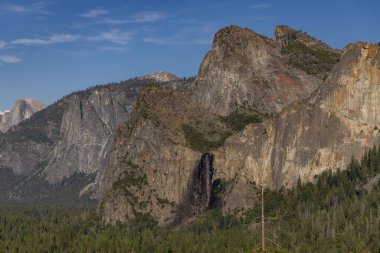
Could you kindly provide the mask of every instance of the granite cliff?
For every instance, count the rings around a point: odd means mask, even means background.
[[[0,131],[4,133],[4,132],[8,131],[11,127],[16,125],[29,118],[35,113],[45,108],[46,106],[41,102],[35,99],[29,98],[25,98],[27,99],[17,99],[15,102],[14,107],[10,110],[4,112],[0,112]]]
[[[35,114],[31,118],[12,128],[6,133],[0,135],[0,168],[12,171],[15,175],[28,178],[9,190],[11,198],[18,199],[28,199],[35,188],[40,191],[35,185],[46,184],[55,185],[77,175],[86,175],[93,178],[90,183],[87,177],[82,183],[81,195],[88,193],[97,198],[99,185],[108,160],[108,154],[112,146],[115,128],[118,123],[128,120],[136,99],[141,88],[147,84],[158,83],[165,85],[182,86],[184,81],[179,82],[172,74],[159,73],[160,80],[154,75],[148,77],[131,79],[124,82],[107,85],[96,86],[87,90],[73,93]],[[171,82],[161,81],[164,76],[170,76]],[[49,196],[48,189],[45,196]],[[45,194],[34,193],[41,195]]]
[[[380,46],[360,42],[348,45],[343,51],[337,50],[303,32],[284,26],[276,27],[274,41],[245,28],[230,25],[216,33],[211,50],[206,55],[195,79],[180,80],[170,73],[160,72],[118,83],[96,86],[67,96],[0,134],[0,197],[14,200],[63,199],[62,194],[76,200],[77,196],[99,198],[101,215],[106,223],[126,222],[131,219],[150,215],[162,225],[172,224],[179,225],[192,223],[209,208],[221,208],[224,213],[240,214],[256,205],[258,185],[265,185],[274,190],[282,190],[293,187],[297,181],[312,182],[322,171],[344,169],[352,157],[360,158],[365,150],[380,142],[379,123]]]
[[[237,108],[242,107],[250,108],[262,113],[273,114],[277,113],[292,102],[309,96],[322,82],[319,78],[308,74],[303,71],[286,64],[286,60],[282,55],[278,47],[276,42],[271,40],[248,29],[244,29],[236,26],[229,26],[217,32],[213,42],[212,50],[208,52],[200,67],[196,80],[191,86],[189,90],[190,96],[195,100],[210,108],[216,113],[224,116],[234,112]]]
[[[320,68],[325,77],[321,78],[318,73],[314,75],[287,63],[287,58],[280,51],[289,44],[267,39],[249,30],[233,26],[223,29],[216,34],[212,50],[206,55],[195,81],[183,92],[157,87],[146,89],[140,95],[131,120],[118,126],[109,166],[104,177],[100,210],[106,223],[125,221],[141,215],[149,214],[163,225],[192,222],[201,213],[209,208],[220,207],[226,213],[239,214],[255,205],[257,186],[263,184],[275,190],[293,187],[299,178],[303,182],[313,181],[322,171],[344,169],[353,156],[359,159],[365,150],[379,143],[378,92],[380,73],[380,47],[360,42],[347,46],[342,53],[318,43],[305,45],[311,50],[321,49],[340,57],[326,68]],[[323,62],[316,61],[316,66],[323,66]]]

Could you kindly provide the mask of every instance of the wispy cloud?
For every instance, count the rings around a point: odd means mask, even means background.
[[[112,30],[104,32],[100,34],[95,36],[91,36],[87,37],[87,40],[95,42],[100,41],[106,41],[121,45],[125,45],[129,43],[131,41],[132,37],[132,32],[126,31],[122,31],[118,29],[112,29]]]
[[[164,12],[142,12],[131,16],[131,22],[136,23],[145,23],[154,22],[158,21],[162,19],[166,16]]]
[[[257,4],[250,7],[257,9],[269,8],[273,6],[273,4],[271,3],[259,3],[261,4]]]
[[[184,38],[180,38],[179,36],[170,36],[168,37],[149,37],[143,38],[144,43],[145,42],[154,44],[159,45],[187,45],[206,44],[210,44],[211,42],[211,40],[206,38],[201,38],[189,40],[185,40]]]
[[[9,44],[14,45],[24,45],[28,46],[37,45],[47,45],[65,43],[77,41],[82,36],[77,35],[65,34],[54,34],[45,39],[37,38],[22,38],[11,41]]]
[[[96,8],[98,9],[93,9],[88,11],[88,12],[81,14],[80,16],[84,18],[97,18],[101,16],[103,16],[109,14],[109,11],[105,10],[106,9]]]
[[[125,47],[115,46],[110,46],[106,47],[100,47],[99,50],[104,51],[117,51],[122,52],[126,51],[126,48]]]
[[[47,4],[43,2],[36,2],[36,3],[25,5],[7,4],[9,3],[0,4],[0,10],[14,14],[23,15],[42,15],[46,16],[47,15],[51,15],[51,14],[47,9]]]
[[[4,63],[13,64],[19,63],[23,60],[22,59],[12,55],[2,55],[4,56],[0,56],[0,61]]]
[[[106,31],[93,35],[85,35],[63,34],[53,34],[48,37],[44,38],[21,38],[13,40],[8,42],[4,41],[0,41],[0,48],[4,48],[10,46],[12,47],[17,46],[44,46],[57,44],[70,43],[80,41],[100,42],[102,41],[120,45],[125,45],[129,43],[132,39],[133,32],[120,30],[121,29],[111,29],[113,30]]]
[[[166,18],[167,16],[165,12],[161,12],[155,11],[157,12],[143,12],[137,13],[133,15],[128,18],[124,19],[106,18],[99,20],[99,23],[109,24],[113,25],[117,25],[129,23],[150,23],[157,22]]]

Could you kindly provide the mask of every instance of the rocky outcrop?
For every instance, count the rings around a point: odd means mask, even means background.
[[[365,150],[380,142],[379,123],[376,115],[379,109],[378,92],[380,73],[380,51],[378,46],[361,43],[350,45],[345,49],[341,59],[334,67],[323,84],[310,93],[309,97],[282,104],[279,108],[283,108],[280,112],[270,111],[275,115],[264,118],[262,122],[247,124],[242,131],[230,133],[223,141],[221,146],[210,146],[209,154],[214,158],[211,166],[202,166],[202,153],[192,145],[194,138],[205,139],[201,135],[201,130],[190,132],[185,126],[190,124],[197,125],[204,133],[227,132],[231,131],[223,125],[225,117],[217,116],[213,113],[224,115],[231,112],[233,107],[226,106],[234,99],[233,92],[226,93],[226,97],[216,97],[216,84],[203,89],[203,95],[194,91],[195,86],[201,89],[200,82],[203,73],[209,73],[220,86],[221,92],[237,90],[248,95],[248,90],[240,85],[245,82],[244,75],[224,80],[226,73],[236,67],[226,58],[220,58],[221,61],[209,62],[215,54],[229,52],[229,58],[241,57],[239,51],[214,50],[220,45],[214,42],[214,49],[207,56],[201,68],[200,75],[185,94],[191,93],[190,101],[182,92],[156,90],[144,92],[141,101],[149,101],[150,107],[142,107],[134,112],[135,121],[123,124],[118,129],[110,165],[104,178],[104,189],[101,202],[101,211],[105,222],[110,223],[131,219],[139,215],[149,213],[162,224],[168,224],[176,220],[179,215],[190,221],[195,219],[199,213],[211,208],[209,186],[214,181],[221,189],[220,200],[224,213],[238,213],[253,207],[256,202],[257,186],[263,185],[276,190],[293,187],[299,178],[304,182],[313,181],[322,171],[344,169],[353,156],[359,159]],[[243,39],[236,37],[235,40],[248,44],[252,35],[265,50],[273,50],[265,44],[270,42],[248,30],[240,31]],[[212,180],[208,178],[201,168],[212,168]],[[260,86],[259,94],[263,96],[266,86]],[[237,28],[233,27],[226,30],[235,33]],[[216,127],[211,129],[206,127],[213,123]],[[213,83],[210,78],[204,85]],[[143,186],[134,182],[144,181]],[[215,40],[219,40],[222,35],[218,34]],[[274,80],[268,77],[268,84]],[[256,57],[261,61],[266,57]],[[282,70],[282,65],[274,65]],[[224,69],[218,68],[225,63]],[[181,212],[186,209],[190,214]],[[307,82],[312,79],[301,79]],[[263,111],[263,107],[255,106]],[[242,77],[241,84],[237,81]],[[248,100],[252,104],[256,101]]]
[[[379,122],[375,112],[379,111],[378,95],[380,55],[378,47],[362,43],[358,43],[347,47],[340,63],[336,65],[325,84],[318,89],[309,99],[294,103],[272,119],[266,120],[263,124],[251,125],[245,128],[243,132],[227,139],[224,147],[215,152],[215,167],[228,169],[219,169],[220,177],[229,180],[236,177],[235,185],[230,194],[240,194],[251,191],[249,182],[266,185],[277,190],[284,186],[291,187],[296,183],[299,177],[303,182],[313,181],[322,171],[330,170],[345,169],[353,156],[359,160],[366,149],[379,144],[380,134],[377,126]],[[232,211],[239,207],[248,208],[246,198],[235,198],[231,200],[227,195],[225,203],[225,210]]]
[[[148,213],[162,224],[174,222],[177,208],[187,191],[189,182],[196,162],[202,154],[186,146],[186,139],[182,129],[183,124],[197,120],[204,122],[211,122],[217,119],[212,113],[193,103],[183,94],[170,88],[148,87],[141,92],[130,121],[118,126],[116,132],[115,141],[110,160],[110,164],[106,171],[103,181],[101,204],[101,210],[106,223],[113,223],[117,221],[124,221],[135,218],[144,213]]]
[[[150,84],[157,84],[156,80],[146,78],[142,79],[136,78],[124,82],[93,87],[87,90],[73,93],[65,97],[61,100],[34,115],[29,119],[18,126],[12,128],[6,134],[0,135],[0,168],[10,168],[16,174],[31,177],[37,176],[47,181],[51,184],[58,184],[64,180],[78,174],[91,175],[96,179],[83,189],[82,194],[94,194],[91,196],[97,198],[102,176],[108,162],[108,155],[112,147],[114,136],[114,131],[118,123],[127,121],[129,117],[141,88]],[[161,84],[176,86],[177,82],[165,82]],[[183,81],[176,80],[183,86]]]
[[[142,77],[139,79],[148,79],[153,80],[157,82],[175,82],[179,80],[179,78],[173,74],[168,72],[163,71],[159,71]]]
[[[208,52],[200,67],[198,75],[195,81],[191,86],[189,93],[192,98],[220,115],[227,115],[235,111],[240,107],[244,107],[253,109],[261,113],[273,114],[277,113],[291,102],[308,97],[321,83],[320,79],[309,75],[286,64],[274,42],[248,29],[244,29],[236,26],[229,26],[216,33],[213,43],[212,50]]]
[[[15,125],[16,125],[25,120],[29,118],[35,113],[45,108],[46,106],[41,102],[35,99],[29,98],[25,99],[17,99],[15,102],[14,106],[10,111],[0,112],[0,131],[4,133],[8,131],[8,129]]]

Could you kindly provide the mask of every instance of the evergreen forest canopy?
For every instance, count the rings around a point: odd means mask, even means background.
[[[260,220],[255,218],[260,216],[260,205],[248,211],[242,218],[230,215],[224,216],[220,209],[213,209],[203,214],[196,224],[183,229],[159,228],[153,219],[146,215],[137,218],[126,225],[119,224],[115,226],[103,225],[93,206],[30,207],[2,204],[0,210],[0,252],[7,252],[161,252],[252,252],[260,247]],[[265,200],[265,214],[268,218],[266,235],[269,252],[380,252],[380,151],[375,147],[365,154],[360,162],[353,159],[347,170],[323,173],[312,183],[303,184],[299,181],[294,190],[277,192],[267,191],[264,196]]]

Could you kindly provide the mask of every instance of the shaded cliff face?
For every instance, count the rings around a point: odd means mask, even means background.
[[[16,100],[13,108],[9,111],[0,114],[0,131],[4,133],[8,131],[8,129],[15,125],[16,125],[25,120],[29,118],[35,113],[45,108],[46,106],[41,102],[35,99],[29,98],[25,99],[18,99]]]
[[[87,182],[86,187],[79,194],[83,195],[95,193],[91,196],[97,198],[101,180],[105,168],[108,163],[108,155],[111,149],[114,137],[114,131],[118,123],[128,120],[136,99],[142,87],[156,81],[148,78],[142,79],[135,78],[118,84],[99,86],[83,91],[72,94],[32,116],[31,118],[0,136],[0,168],[10,168],[15,174],[29,177],[27,181],[39,184],[41,180],[45,183],[57,184],[77,174],[89,175],[93,180],[89,184],[85,176],[83,182]],[[13,198],[22,198],[30,195],[30,182],[24,185],[17,185],[17,191],[11,194]],[[165,82],[161,85],[176,86],[177,82]]]
[[[62,116],[66,107],[65,99],[58,102],[36,113],[30,118],[11,128],[5,133],[0,133],[0,168],[6,168],[11,169],[16,175],[30,176],[42,169],[42,164],[49,159],[51,145],[59,139],[59,132]]]
[[[140,86],[125,88],[118,87],[98,89],[89,92],[85,95],[77,94],[72,95],[68,100],[68,106],[62,118],[62,123],[60,129],[60,133],[61,137],[54,146],[49,162],[45,170],[47,180],[52,183],[60,182],[64,177],[68,177],[77,172],[82,172],[87,174],[96,173],[102,170],[107,162],[107,156],[112,144],[115,128],[117,123],[128,119],[135,102]]]
[[[309,96],[321,83],[319,79],[313,76],[308,75],[304,72],[291,67],[286,64],[274,42],[249,30],[234,26],[229,26],[219,31],[215,36],[212,50],[208,52],[200,67],[198,75],[194,83],[191,85],[189,93],[192,98],[220,115],[227,115],[242,107],[252,108],[261,113],[266,113],[271,114],[276,113],[292,102]]]
[[[209,153],[203,154],[195,168],[185,196],[184,195],[184,200],[180,204],[178,212],[178,216],[174,222],[182,225],[194,222],[197,217],[204,212],[209,209],[213,207],[214,195],[213,197],[214,192],[213,190],[217,187],[218,183],[213,182],[213,176],[215,171],[214,164],[214,155]]]
[[[173,222],[179,205],[186,194],[197,161],[201,156],[200,152],[192,150],[188,145],[182,128],[184,123],[188,123],[197,121],[213,124],[218,118],[213,114],[194,103],[181,92],[168,88],[152,87],[145,88],[140,95],[130,121],[119,125],[116,132],[115,141],[111,155],[110,164],[105,173],[102,186],[101,210],[106,223],[113,223],[117,221],[125,221],[136,217],[147,212],[162,224],[168,224]]]

